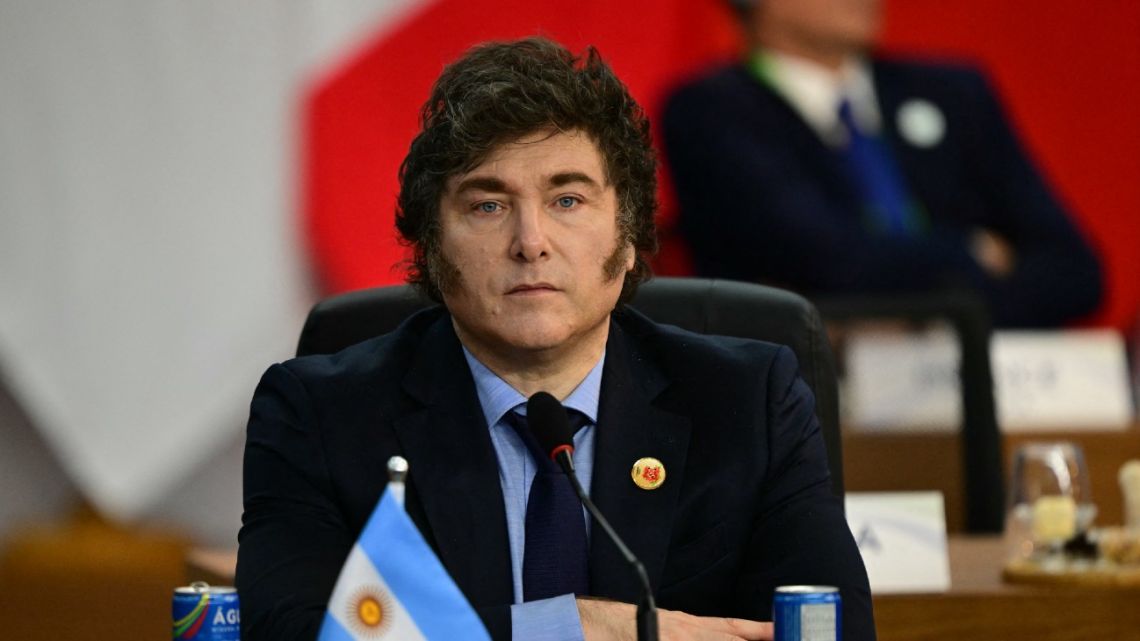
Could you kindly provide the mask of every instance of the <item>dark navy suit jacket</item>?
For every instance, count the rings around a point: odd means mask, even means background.
[[[785,584],[829,584],[842,588],[844,639],[856,641],[875,638],[866,572],[837,500],[831,493],[824,446],[809,387],[798,377],[796,359],[789,349],[755,341],[704,336],[657,324],[624,308],[613,315],[602,382],[591,496],[646,567],[660,606],[698,614],[770,619],[773,588]],[[436,308],[415,314],[393,333],[353,346],[335,355],[303,357],[269,368],[252,401],[245,457],[244,511],[237,568],[244,640],[314,639],[340,568],[386,484],[386,459],[397,454],[409,460],[408,512],[496,639],[510,639],[509,605],[513,599],[506,521],[496,458],[468,367],[446,311]],[[636,603],[640,591],[633,575],[612,544],[596,530],[589,549],[591,594]],[[640,490],[630,479],[632,464],[647,455],[663,461],[667,481],[655,491]]]
[[[741,66],[722,69],[680,89],[667,103],[663,126],[665,148],[680,202],[679,228],[691,246],[698,275],[780,284],[810,295],[923,291],[944,288],[968,288],[979,292],[988,302],[996,324],[1004,326],[1054,326],[1094,310],[1101,299],[1102,286],[1099,262],[1024,154],[983,77],[970,69],[878,60],[871,66],[886,140],[898,162],[912,196],[924,210],[931,227],[926,235],[895,239],[870,232],[860,216],[862,204],[839,158],[783,98]],[[901,137],[896,121],[899,107],[916,98],[934,105],[945,118],[945,136],[932,147],[919,147]],[[1017,255],[1015,272],[1004,280],[987,275],[972,258],[968,246],[972,229],[990,228],[1010,241]]]

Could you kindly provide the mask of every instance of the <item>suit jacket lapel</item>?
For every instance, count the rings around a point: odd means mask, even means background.
[[[508,540],[497,460],[470,373],[448,315],[444,314],[425,334],[404,380],[404,389],[423,406],[395,419],[394,428],[409,463],[408,510],[437,550],[442,561],[464,593],[476,606],[509,603],[514,601]]]
[[[858,199],[859,190],[853,181],[840,155],[826,143],[782,94],[769,84],[758,79],[747,69],[743,66],[735,68],[739,79],[751,87],[757,102],[754,108],[760,113],[767,114],[767,119],[781,123],[770,128],[770,135],[780,138],[778,147],[796,150],[796,155],[813,172],[812,179],[822,185],[826,193],[846,201],[854,201]]]
[[[950,156],[933,148],[921,148],[905,139],[898,125],[898,114],[901,107],[907,102],[917,97],[909,83],[891,65],[878,62],[872,66],[875,90],[881,114],[882,135],[890,147],[908,190],[908,194],[921,213],[920,223],[929,224],[931,202],[921,200],[920,195],[929,196],[946,193],[946,184],[956,184],[948,176],[954,173],[953,167],[948,164]],[[947,194],[946,198],[956,199],[961,197]]]
[[[668,381],[635,347],[614,318],[612,322],[603,374],[592,481],[591,497],[629,547],[645,566],[655,591],[660,581],[670,539],[673,516],[683,479],[691,421],[653,405],[653,401],[668,385]],[[634,574],[600,528],[594,528],[590,539],[591,594],[635,602],[642,590]],[[643,490],[634,484],[631,473],[634,462],[643,457],[659,458],[666,470],[666,481],[655,490]]]
[[[890,67],[875,63],[872,67],[872,78],[880,112],[881,128],[882,135],[890,147],[898,164],[900,169],[907,178],[909,184],[914,185],[914,172],[910,171],[915,162],[922,163],[921,155],[916,155],[914,146],[903,140],[897,125],[897,114],[904,101],[911,97],[897,81],[893,75]]]

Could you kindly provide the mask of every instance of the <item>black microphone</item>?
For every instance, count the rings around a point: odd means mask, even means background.
[[[595,523],[599,525],[618,549],[623,558],[631,565],[643,586],[642,600],[637,604],[637,637],[639,641],[658,641],[657,613],[655,603],[645,567],[626,545],[585,492],[575,472],[572,457],[574,447],[566,408],[549,393],[540,391],[529,398],[527,405],[527,422],[538,443],[565,472],[580,500],[592,516]]]

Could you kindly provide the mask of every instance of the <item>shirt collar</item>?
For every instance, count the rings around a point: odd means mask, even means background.
[[[758,50],[749,63],[750,68],[754,74],[785,98],[793,108],[822,139],[830,145],[841,146],[847,141],[838,121],[838,106],[845,98],[851,105],[853,115],[861,130],[868,135],[878,134],[881,126],[881,117],[875,94],[871,68],[866,59],[854,58],[846,61],[838,72],[803,58],[770,50]]]
[[[463,352],[474,379],[477,394],[486,420],[489,427],[496,425],[507,412],[521,406],[520,413],[525,415],[527,398],[511,386],[477,359],[463,345]],[[562,403],[565,407],[579,411],[596,424],[600,397],[600,387],[605,355],[604,350],[602,356],[579,384]]]

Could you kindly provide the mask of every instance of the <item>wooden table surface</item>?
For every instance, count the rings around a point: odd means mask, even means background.
[[[1006,550],[999,537],[973,537],[951,536],[949,543],[952,588],[946,593],[905,595],[876,595],[873,600],[879,639],[885,641],[1140,641],[1140,589],[1098,589],[1011,585],[1001,582],[1000,573]],[[235,555],[232,550],[202,550],[193,550],[187,560],[188,578],[223,585],[232,585]]]
[[[1098,640],[1127,641],[1140,640],[1140,590],[1011,585],[1001,581],[1000,574],[1006,551],[1000,537],[973,537],[951,536],[949,542],[951,588],[946,594],[878,595],[874,597],[875,616],[880,641],[1075,641]]]

